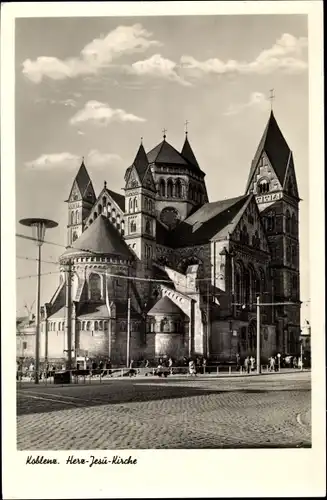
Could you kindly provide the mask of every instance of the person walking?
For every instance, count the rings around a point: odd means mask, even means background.
[[[168,361],[169,372],[171,376],[173,373],[173,361],[171,357],[170,357]]]
[[[250,366],[251,372],[254,370],[255,366],[255,360],[253,356],[251,356],[250,361]]]
[[[269,371],[273,371],[274,373],[275,369],[275,359],[272,355],[269,360],[270,364],[270,366]]]
[[[202,364],[203,368],[203,372],[205,375],[206,371],[206,362],[207,364],[206,358],[203,358]]]
[[[189,374],[192,376],[196,376],[196,373],[195,364],[193,360],[190,360],[189,365]]]
[[[244,364],[245,372],[248,373],[250,372],[250,363],[249,356],[247,356],[244,361]]]

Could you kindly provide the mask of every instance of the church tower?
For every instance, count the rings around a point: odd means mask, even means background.
[[[69,246],[81,235],[84,230],[84,222],[89,214],[92,207],[96,200],[96,198],[93,186],[83,160],[78,172],[74,180],[68,200],[66,200],[68,204],[68,214],[67,237],[67,245]]]
[[[146,266],[150,266],[151,262],[155,257],[156,243],[156,225],[155,210],[156,188],[146,154],[142,143],[141,143],[133,163],[127,170],[125,176],[125,233],[124,237],[127,243],[137,256]]]
[[[299,247],[299,196],[292,153],[278,125],[272,110],[268,122],[252,163],[246,189],[246,194],[255,193],[256,201],[263,220],[271,250],[271,274],[273,286],[274,317],[276,325],[277,343],[277,349],[286,354],[299,355],[300,325],[300,304]]]

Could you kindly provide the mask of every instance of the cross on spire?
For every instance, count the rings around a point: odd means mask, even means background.
[[[270,95],[269,99],[271,104],[271,111],[273,108],[273,101],[275,98],[274,89],[270,89]]]
[[[162,131],[163,133],[163,138],[166,139],[166,135],[167,129],[164,128]]]
[[[188,126],[189,122],[187,119],[184,124],[185,128],[185,133],[187,136],[188,132]]]

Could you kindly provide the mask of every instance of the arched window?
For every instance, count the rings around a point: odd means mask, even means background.
[[[169,330],[169,324],[167,318],[165,318],[161,320],[160,325],[160,332],[168,332]]]
[[[108,328],[108,321],[104,321],[103,326],[104,331],[106,331]]]
[[[159,193],[161,197],[165,197],[166,195],[166,189],[165,182],[162,178],[159,183]]]
[[[298,234],[297,233],[297,224],[295,215],[293,212],[291,219],[291,233],[294,235]]]
[[[70,222],[72,226],[75,222],[75,213],[73,210],[71,213],[71,217]]]
[[[286,214],[285,229],[287,233],[290,233],[291,227],[291,218],[289,210],[287,208]]]
[[[147,212],[148,210],[148,200],[146,197],[144,200],[144,207]]]
[[[270,231],[274,231],[275,229],[275,212],[273,211],[269,213],[267,219],[267,230]]]
[[[260,179],[258,186],[258,190],[259,194],[264,194],[269,192],[269,181],[266,179],[262,179],[261,181]]]
[[[177,179],[175,186],[175,195],[177,198],[181,198],[182,196],[182,184],[180,179]]]
[[[136,196],[133,200],[133,208],[134,212],[137,211],[138,207],[137,199]]]
[[[86,322],[84,321],[83,320],[81,329],[84,331],[86,330],[85,325],[86,327]]]
[[[80,215],[78,211],[76,211],[76,223],[77,225],[80,221]]]
[[[89,321],[87,321],[86,326],[86,330],[89,331],[90,331],[91,327],[91,322]]]
[[[249,233],[248,235],[247,227],[244,225],[243,225],[240,236],[241,242],[246,245],[250,244],[249,243]]]
[[[129,212],[131,213],[133,210],[133,201],[131,197],[129,200]]]
[[[167,197],[169,198],[173,197],[173,183],[171,179],[170,178],[167,182]]]
[[[92,300],[96,300],[96,301],[101,299],[101,279],[100,275],[92,273],[89,278],[89,282],[90,298]]]
[[[94,321],[94,330],[97,331],[98,329],[98,322],[96,321]]]
[[[102,212],[102,205],[100,204],[98,204],[98,214],[100,215]]]
[[[137,229],[136,224],[136,223],[133,219],[130,223],[130,233],[135,233]]]
[[[291,260],[293,265],[296,266],[297,262],[297,249],[295,245],[292,245],[291,249],[292,255]]]
[[[236,303],[239,304],[240,304],[242,300],[241,293],[241,280],[239,272],[236,272],[235,277],[235,295]]]
[[[145,232],[148,234],[152,234],[151,227],[151,225],[150,220],[147,220],[146,223]]]
[[[103,330],[103,322],[101,321],[99,321],[98,325],[98,329],[101,330]]]
[[[72,243],[73,242],[78,239],[78,235],[76,231],[73,231],[72,239]]]
[[[57,330],[57,326],[55,321],[53,324],[53,328],[55,332]]]
[[[111,215],[113,223],[114,222],[115,222],[116,215],[116,211],[115,208],[112,208]]]
[[[97,212],[96,213],[95,211],[93,215],[95,220],[97,217]]]
[[[103,195],[102,202],[103,207],[106,207],[107,205],[107,198],[104,196]]]
[[[125,232],[125,223],[123,219],[121,222],[121,232],[123,236]]]
[[[111,214],[111,203],[109,202],[107,206],[107,212],[108,218]]]
[[[91,225],[93,223],[93,219],[90,219],[89,221],[89,225]]]

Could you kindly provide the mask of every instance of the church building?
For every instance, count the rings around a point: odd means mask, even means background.
[[[204,172],[196,159],[187,134],[181,150],[175,148],[163,137],[162,142],[148,152],[140,144],[133,163],[125,170],[123,195],[110,190],[110,176],[99,194],[95,193],[87,168],[83,161],[74,180],[67,201],[67,248],[60,258],[60,283],[50,302],[43,307],[41,335],[41,356],[49,360],[65,359],[70,348],[74,360],[84,355],[91,359],[110,358],[113,363],[122,364],[128,360],[155,359],[166,356],[177,361],[184,357],[203,356],[221,362],[256,354],[256,301],[260,296],[260,319],[262,360],[279,352],[285,354],[300,354],[299,199],[293,156],[272,111],[250,167],[244,194],[220,201],[209,201]],[[70,342],[66,333],[71,330]]]

